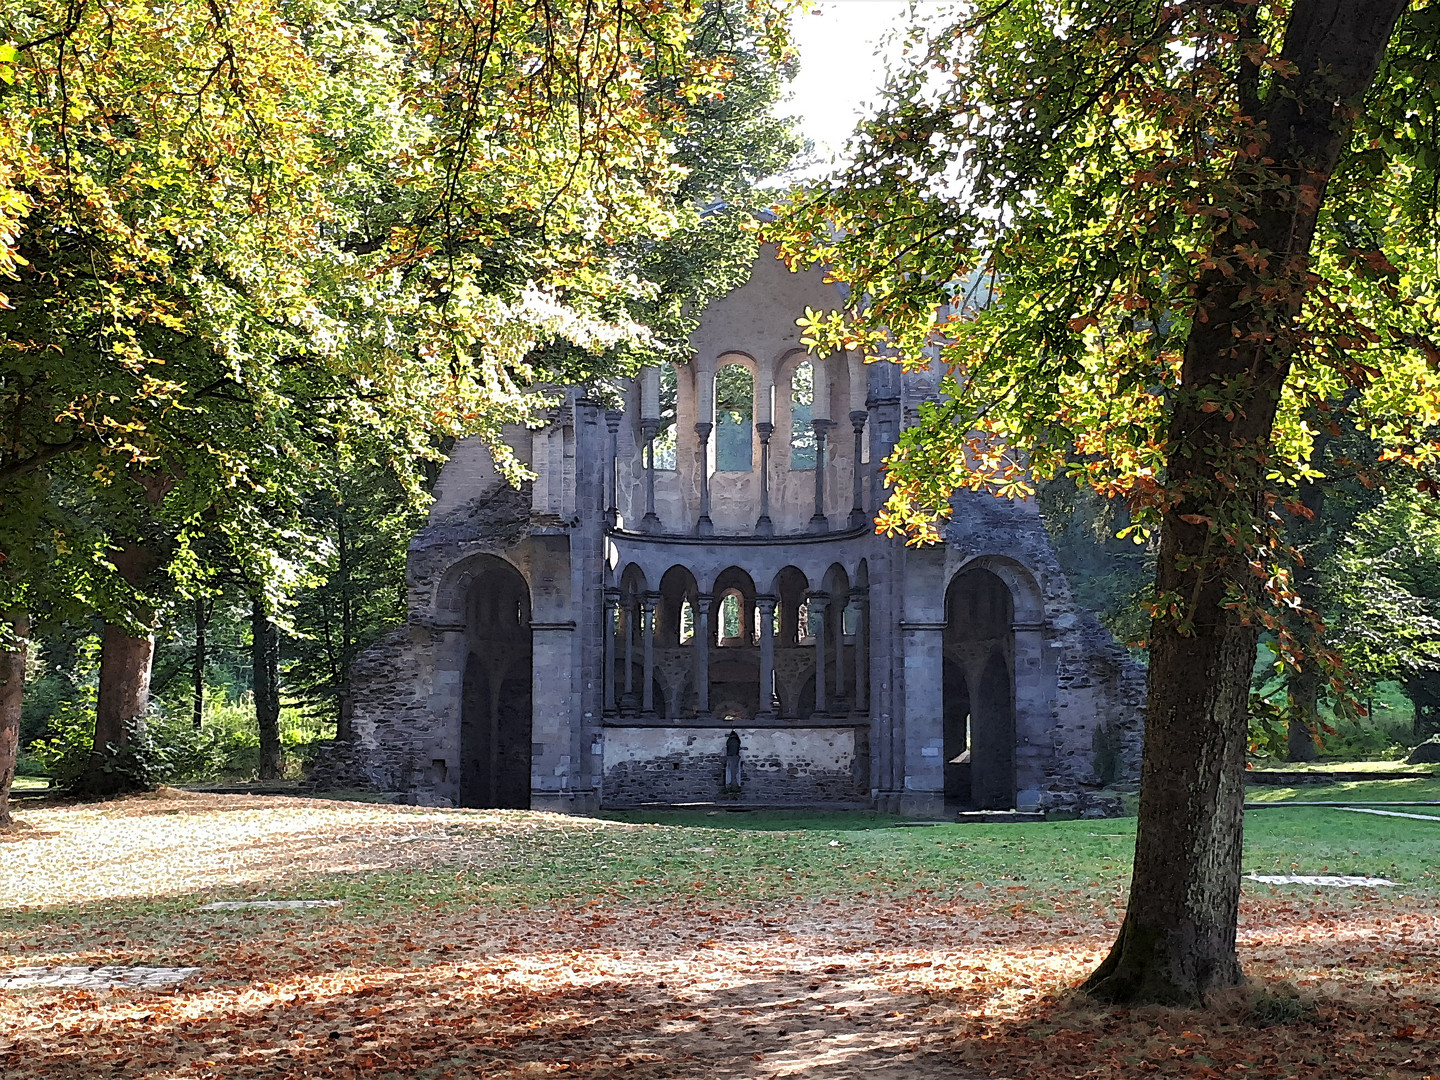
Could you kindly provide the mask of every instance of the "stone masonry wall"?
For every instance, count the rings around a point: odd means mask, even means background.
[[[861,803],[867,801],[870,769],[867,728],[862,727],[770,728],[735,727],[741,739],[741,792],[737,798],[724,792],[725,742],[731,729],[721,726],[699,727],[609,727],[605,729],[604,750],[603,805],[610,808],[647,803],[713,802],[733,798],[741,804]]]

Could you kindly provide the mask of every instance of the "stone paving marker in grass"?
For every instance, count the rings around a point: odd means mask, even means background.
[[[199,906],[196,911],[219,911],[261,909],[295,909],[318,908],[334,908],[342,906],[343,900],[321,900],[312,899],[308,900],[233,901],[215,902]]]
[[[1395,818],[1440,822],[1440,815],[1407,813],[1362,807],[1335,807],[1338,809],[1350,812],[1362,813]]]
[[[150,989],[173,985],[200,973],[199,967],[151,967],[103,966],[94,968],[78,966],[57,966],[53,967],[19,967],[0,975],[0,989],[71,988],[98,990],[121,988]]]
[[[1252,873],[1246,876],[1248,880],[1271,884],[1298,884],[1337,887],[1372,887],[1395,886],[1399,883],[1382,878],[1342,875],[1263,875]]]

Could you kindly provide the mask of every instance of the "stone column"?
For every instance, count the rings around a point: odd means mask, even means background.
[[[646,512],[641,523],[641,531],[648,533],[658,533],[662,525],[655,511],[655,495],[654,442],[659,426],[659,420],[646,418],[641,420],[641,429],[645,444],[646,500]]]
[[[818,591],[809,593],[811,620],[815,626],[815,715],[823,715],[827,714],[826,691],[826,642],[825,623],[830,599],[827,593]]]
[[[602,634],[604,654],[603,659],[603,709],[606,714],[613,715],[617,710],[617,702],[615,672],[616,636],[616,614],[619,604],[619,590],[608,587],[604,592],[603,605],[603,623]]]
[[[642,715],[652,718],[655,714],[653,695],[655,610],[659,600],[659,593],[647,592],[642,599],[643,620],[642,624],[643,646],[643,684],[641,689]]]
[[[625,637],[624,660],[624,696],[621,703],[624,709],[634,709],[633,668],[634,624],[635,607],[631,596],[624,607],[624,629]]]
[[[608,459],[605,477],[607,492],[606,523],[608,527],[615,528],[619,526],[618,494],[618,432],[623,413],[617,410],[608,410],[605,415],[605,422],[608,434]]]
[[[855,637],[855,695],[853,707],[856,712],[869,712],[868,674],[870,656],[869,639],[870,627],[868,587],[859,587],[851,591],[857,610],[857,631]]]
[[[842,715],[847,712],[844,679],[844,613],[848,598],[844,596],[836,596],[831,606],[836,618],[834,653],[835,668],[833,681],[834,689],[832,708],[837,715]]]
[[[863,434],[865,425],[868,419],[868,412],[864,410],[853,410],[850,414],[854,435],[853,468],[853,503],[849,518],[850,528],[860,528],[866,524],[866,515],[864,507],[862,458],[863,454]]]
[[[774,663],[774,614],[777,601],[775,597],[762,595],[756,598],[757,616],[760,622],[760,644],[759,707],[756,719],[773,720],[775,716],[773,703]]]
[[[775,426],[768,422],[756,422],[755,429],[761,440],[760,490],[760,514],[755,526],[755,535],[768,536],[773,534],[773,523],[769,514],[769,479],[770,439]]]
[[[708,594],[699,594],[696,599],[695,615],[695,643],[696,647],[694,676],[696,681],[697,699],[697,716],[702,717],[708,716],[710,710],[709,687],[710,609],[714,598]]]
[[[700,508],[696,528],[696,536],[711,536],[715,532],[710,516],[709,459],[708,443],[713,426],[711,422],[697,422],[695,428],[698,444]]]
[[[810,533],[822,533],[828,531],[828,520],[825,515],[824,507],[825,497],[825,466],[827,434],[829,428],[833,426],[832,421],[817,419],[812,421],[812,428],[816,437],[815,496],[815,510],[809,524]]]

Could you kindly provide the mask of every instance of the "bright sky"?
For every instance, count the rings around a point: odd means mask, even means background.
[[[791,97],[777,106],[777,111],[799,116],[803,133],[813,140],[822,161],[839,152],[859,119],[877,99],[885,65],[876,51],[887,32],[905,23],[910,6],[907,0],[824,0],[810,12],[796,16],[793,36],[800,55],[800,72],[789,88]],[[919,5],[922,11],[935,12],[951,6],[928,0]]]

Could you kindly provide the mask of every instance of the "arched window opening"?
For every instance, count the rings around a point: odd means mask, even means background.
[[[719,646],[734,646],[742,643],[742,616],[741,609],[742,597],[738,591],[729,591],[722,596],[717,629]]]
[[[688,598],[682,602],[680,613],[679,641],[681,645],[692,644],[694,637],[694,629],[695,623],[693,606]]]
[[[673,364],[661,363],[659,378],[659,426],[655,440],[655,468],[661,470],[675,470],[677,466],[677,373]]]
[[[747,472],[752,470],[754,381],[751,372],[739,364],[729,364],[720,368],[715,379],[716,435],[716,469],[720,472]]]
[[[819,605],[813,605],[807,597],[799,606],[797,620],[798,644],[809,644],[814,642],[823,614]]]
[[[857,605],[851,601],[844,609],[842,616],[842,633],[847,636],[853,636],[859,632],[859,610]]]
[[[814,469],[816,465],[816,437],[812,426],[814,397],[814,373],[812,361],[806,360],[796,365],[791,376],[791,405],[790,468],[795,470]]]

